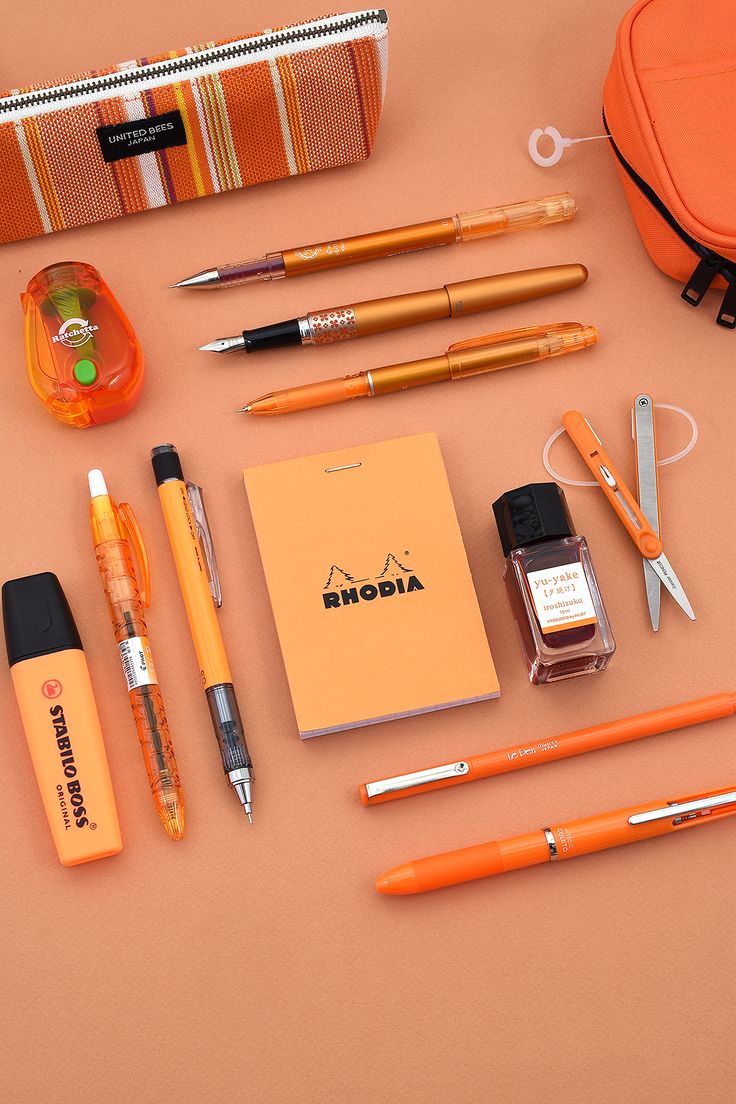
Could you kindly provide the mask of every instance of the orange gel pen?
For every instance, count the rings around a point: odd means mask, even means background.
[[[405,895],[424,892],[530,866],[574,857],[675,832],[736,813],[736,789],[732,788],[621,809],[545,828],[520,836],[473,846],[420,859],[391,869],[376,879],[375,887],[378,892],[393,895]]]
[[[300,247],[279,252],[268,253],[264,257],[203,271],[176,283],[172,287],[223,287],[256,281],[266,281],[315,272],[431,248],[524,229],[529,229],[572,219],[576,211],[575,201],[568,192],[467,213],[461,213],[430,221]]]
[[[349,399],[382,395],[432,383],[457,380],[548,358],[583,349],[596,343],[598,334],[593,326],[571,322],[529,327],[475,338],[451,345],[445,354],[430,358],[377,368],[345,377],[277,391],[249,402],[240,412],[256,415],[278,415],[342,402]]]
[[[90,501],[90,521],[95,552],[128,690],[131,705],[156,810],[169,837],[175,840],[183,839],[184,830],[184,802],[162,697],[151,652],[143,611],[150,603],[150,578],[147,555],[135,514],[127,503],[115,504],[108,492],[102,472],[96,469],[89,472]],[[131,553],[131,544],[135,551],[142,577],[142,587],[140,591]]]

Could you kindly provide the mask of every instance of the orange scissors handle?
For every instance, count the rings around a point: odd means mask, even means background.
[[[600,440],[581,412],[571,409],[563,415],[563,425],[567,433],[603,491],[622,524],[642,556],[647,559],[656,559],[663,551],[663,544],[642,512],[638,504],[605,451]]]

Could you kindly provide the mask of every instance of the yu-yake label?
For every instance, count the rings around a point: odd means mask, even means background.
[[[545,634],[564,629],[596,623],[597,618],[589,586],[581,563],[574,563],[547,570],[538,570],[527,573],[528,585],[541,630]]]
[[[120,642],[119,651],[122,665],[129,691],[144,686],[158,684],[157,678],[151,651],[147,637],[130,637]]]

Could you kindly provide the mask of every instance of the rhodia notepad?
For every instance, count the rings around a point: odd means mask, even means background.
[[[496,697],[499,688],[436,435],[423,434],[244,470],[245,483],[301,738],[305,738]]]

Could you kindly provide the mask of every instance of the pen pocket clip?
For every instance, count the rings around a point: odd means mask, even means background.
[[[451,352],[488,347],[512,341],[526,338],[543,337],[549,334],[561,334],[579,332],[582,328],[580,323],[576,322],[569,323],[558,323],[545,326],[539,326],[523,327],[512,330],[470,338],[450,345],[447,352]]]
[[[135,560],[136,577],[142,604],[146,608],[150,607],[151,601],[151,585],[150,562],[140,526],[132,506],[126,502],[120,502],[118,506],[118,510],[128,542],[133,552]]]
[[[222,588],[212,535],[204,505],[202,488],[191,482],[186,482],[186,488],[197,534],[202,550],[211,594],[216,607],[220,608],[222,604]]]

